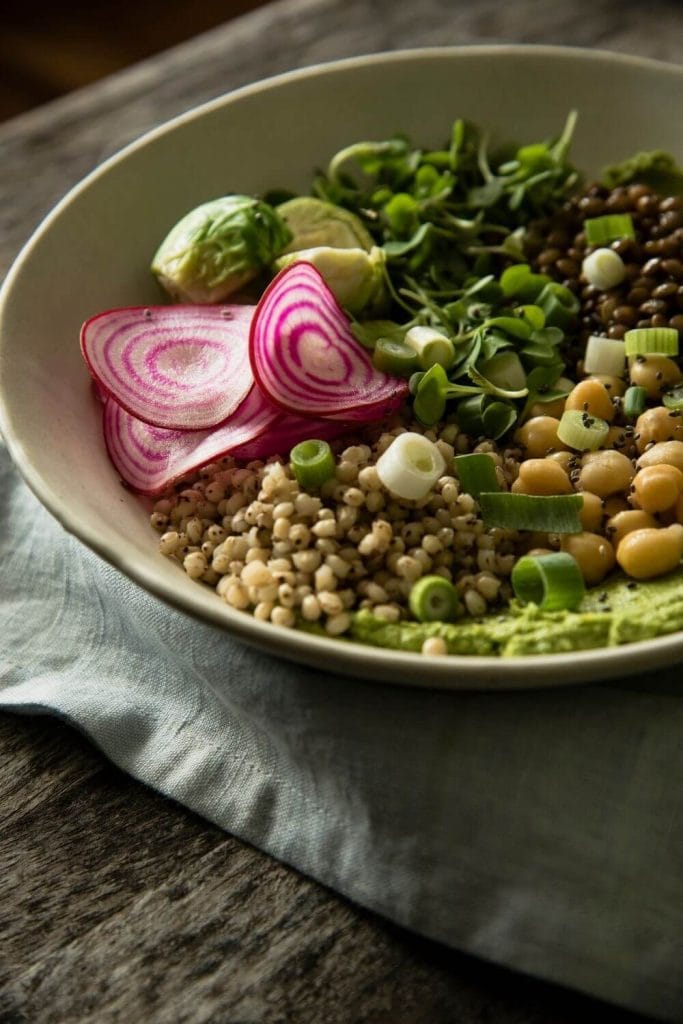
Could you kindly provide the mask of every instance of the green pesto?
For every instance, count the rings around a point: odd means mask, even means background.
[[[445,640],[449,654],[510,657],[560,653],[614,646],[649,639],[683,630],[683,570],[678,570],[662,578],[629,586],[623,576],[618,576],[587,593],[577,611],[542,612],[535,604],[522,605],[514,600],[505,613],[493,614],[482,619],[456,622],[413,622],[387,623],[363,609],[353,616],[350,639],[380,647],[418,652],[428,637],[440,637]]]

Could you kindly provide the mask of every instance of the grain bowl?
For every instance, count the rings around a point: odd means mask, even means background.
[[[286,461],[207,462],[194,479],[180,480],[175,500],[160,494],[155,505],[122,486],[102,439],[102,407],[78,348],[79,327],[104,310],[128,307],[155,308],[165,300],[148,266],[162,239],[187,212],[226,192],[259,196],[284,187],[301,196],[308,193],[313,173],[351,143],[402,134],[435,151],[455,118],[473,123],[499,142],[556,138],[571,109],[578,113],[570,157],[588,181],[636,152],[666,150],[680,161],[683,152],[669,135],[674,113],[683,99],[682,70],[633,58],[563,49],[512,46],[425,50],[364,57],[299,71],[247,87],[184,115],[146,136],[96,170],[51,213],[21,253],[3,288],[0,309],[0,386],[3,434],[20,471],[39,498],[70,532],[158,598],[276,654],[360,677],[453,689],[549,686],[614,676],[677,660],[683,653],[682,633],[601,649],[527,656],[524,648],[503,659],[479,653],[442,655],[441,637],[412,652],[362,644],[349,628],[349,613],[359,604],[391,625],[407,605],[410,587],[429,568],[456,585],[465,612],[473,621],[509,595],[510,561],[519,556],[513,529],[482,537],[476,506],[448,467],[439,476],[426,527],[415,502],[390,525],[399,541],[380,565],[383,526],[354,532],[359,509],[381,508],[374,469],[393,440],[408,432],[428,440],[450,464],[455,454],[489,454],[504,489],[535,493],[515,483],[538,438],[502,434],[499,446],[466,431],[448,415],[434,428],[397,409],[362,435],[334,441],[337,476],[320,498],[288,484]],[[593,253],[568,209],[564,224],[535,219],[536,235],[523,255],[534,272],[574,289],[584,302],[582,329],[620,342],[626,330],[677,324],[676,203],[668,195],[660,232],[651,196],[624,186],[622,200],[597,186],[583,197],[594,213],[642,212],[645,255],[629,290],[598,276],[611,271],[604,260],[595,272],[602,289],[617,288],[607,306],[579,280],[582,262]],[[270,545],[302,546],[298,580],[289,551],[268,549],[270,563],[246,552],[260,549],[259,530],[268,529]],[[616,427],[610,455],[647,459],[648,451],[622,452],[630,434]],[[630,479],[619,494],[598,495],[615,517],[625,512]],[[574,484],[586,466],[569,455],[553,462]],[[234,496],[234,476],[240,472],[255,494],[215,511]],[[290,628],[296,616],[321,625],[320,635]],[[363,546],[377,573],[355,563],[352,546]],[[614,95],[608,123],[594,98],[602,94]],[[576,411],[586,421],[595,413],[588,394]],[[453,573],[451,553],[459,547],[469,561]],[[226,567],[214,580],[209,571],[218,551]],[[331,514],[344,524],[333,539],[325,523]],[[150,517],[160,535],[164,559],[150,536]],[[240,535],[226,545],[225,515]],[[654,422],[652,443],[669,443]],[[657,523],[677,536],[672,517]],[[333,503],[322,517],[314,502]],[[628,265],[628,244],[616,256]],[[272,489],[272,502],[257,492]]]

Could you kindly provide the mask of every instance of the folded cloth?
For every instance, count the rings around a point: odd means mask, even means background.
[[[167,607],[115,571],[64,531],[27,490],[0,445],[0,562],[0,709],[55,714],[79,726],[118,767],[226,829],[385,917],[451,946],[663,1019],[683,1020],[683,702],[678,693],[679,668],[616,685],[496,694],[428,691],[348,679],[278,660]]]

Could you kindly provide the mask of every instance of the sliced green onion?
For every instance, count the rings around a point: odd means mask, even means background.
[[[481,493],[499,491],[500,487],[495,469],[495,464],[489,454],[483,453],[474,453],[465,455],[456,456],[454,460],[455,468],[463,491],[478,500]]]
[[[625,354],[629,356],[656,354],[672,356],[678,354],[678,345],[679,333],[675,328],[653,327],[635,329],[627,331],[624,336]]]
[[[635,232],[631,214],[625,213],[623,214],[612,214],[585,220],[583,225],[588,245],[592,246],[599,245],[623,238],[635,239]]]
[[[383,337],[376,342],[373,354],[373,364],[376,368],[394,376],[409,377],[417,370],[418,361],[415,349],[401,341]]]
[[[603,444],[609,434],[609,424],[602,419],[578,410],[567,410],[562,415],[557,431],[557,437],[561,442],[578,451],[595,451]]]
[[[479,501],[483,523],[486,528],[512,529],[539,532],[570,534],[582,532],[580,513],[583,503],[582,494],[554,495],[546,496],[530,495],[508,492],[482,492],[479,497]]]
[[[623,341],[601,336],[591,335],[587,340],[584,358],[584,371],[589,374],[601,374],[620,377],[624,371],[626,363],[625,345]]]
[[[446,469],[446,463],[438,447],[423,435],[413,432],[405,432],[397,435],[377,461],[376,468],[381,483],[391,492],[401,498],[408,500],[419,500],[429,492]]]
[[[588,284],[601,291],[606,291],[619,285],[626,278],[626,267],[620,255],[611,248],[602,247],[594,250],[582,260],[581,270]]]
[[[571,290],[556,282],[549,282],[543,289],[535,302],[545,315],[545,325],[553,327],[557,327],[563,330],[570,326],[579,310],[579,301]]]
[[[335,475],[335,460],[330,447],[326,441],[317,439],[308,439],[297,444],[290,452],[290,465],[297,480],[304,489],[316,488]]]
[[[639,386],[632,386],[627,389],[623,397],[622,412],[625,419],[629,421],[635,421],[646,409],[648,393],[646,388]],[[663,396],[663,402],[667,405],[666,398],[669,396]]]
[[[407,331],[405,337],[406,345],[412,348],[421,369],[426,370],[437,364],[447,368],[451,366],[454,360],[455,354],[453,342],[439,331],[427,326],[414,326]]]
[[[516,597],[524,603],[534,603],[543,611],[574,610],[579,606],[585,594],[585,585],[581,571],[575,559],[567,552],[555,552],[537,556],[524,556],[517,561],[511,575],[511,581]]]
[[[663,395],[662,400],[663,404],[672,411],[683,411],[683,388],[678,387]]]
[[[429,622],[438,621],[449,622],[454,620],[460,612],[461,608],[457,592],[452,583],[439,575],[429,575],[421,578],[412,586],[409,596],[409,603],[410,609],[417,620],[421,622]]]

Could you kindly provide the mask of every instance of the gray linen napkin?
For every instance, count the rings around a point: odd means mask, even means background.
[[[666,1020],[683,1020],[683,700],[677,694],[678,668],[625,685],[504,694],[449,694],[350,680],[277,660],[162,605],[64,532],[23,485],[0,444],[0,709],[55,714],[76,724],[122,769],[249,842],[390,919],[463,950]]]

